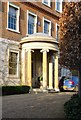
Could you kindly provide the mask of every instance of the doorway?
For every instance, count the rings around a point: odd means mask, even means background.
[[[42,75],[42,52],[41,54],[40,50],[34,50],[34,53],[32,53],[32,88],[40,88],[40,82],[39,77],[43,76]]]

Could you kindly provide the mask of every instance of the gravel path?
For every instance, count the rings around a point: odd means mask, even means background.
[[[33,94],[35,93],[29,94],[13,95],[7,96],[3,96],[2,99],[2,117],[5,118],[64,118],[63,104],[68,100],[70,99],[70,97],[75,93],[71,92],[65,92],[61,93],[43,93]]]

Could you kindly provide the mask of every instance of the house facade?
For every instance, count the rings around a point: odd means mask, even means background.
[[[62,0],[55,0],[55,2],[51,2],[51,0],[43,0],[40,2],[0,2],[1,6],[0,15],[1,15],[0,32],[0,57],[0,85],[27,85],[34,88],[38,87],[38,82],[41,77],[43,79],[42,80],[41,84],[43,89],[48,89],[46,88],[58,90],[58,53],[59,49],[58,46],[59,42],[58,40],[59,20],[60,16],[61,18],[62,8]]]

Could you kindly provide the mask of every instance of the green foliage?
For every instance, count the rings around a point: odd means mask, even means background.
[[[73,120],[81,120],[81,100],[78,94],[74,94],[69,101],[67,101],[64,105],[64,109],[66,116],[67,119],[70,120],[70,119]]]
[[[38,79],[39,81],[43,81],[43,77],[41,76],[39,76]]]
[[[43,77],[41,75],[40,77],[40,81],[43,81]]]
[[[29,93],[29,91],[30,87],[28,86],[3,86],[1,87],[0,88],[1,90],[2,88],[2,95],[7,95],[20,94]]]

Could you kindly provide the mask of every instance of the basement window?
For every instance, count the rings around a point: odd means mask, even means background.
[[[18,75],[18,63],[19,57],[19,53],[17,52],[10,51],[9,54],[9,75]]]

